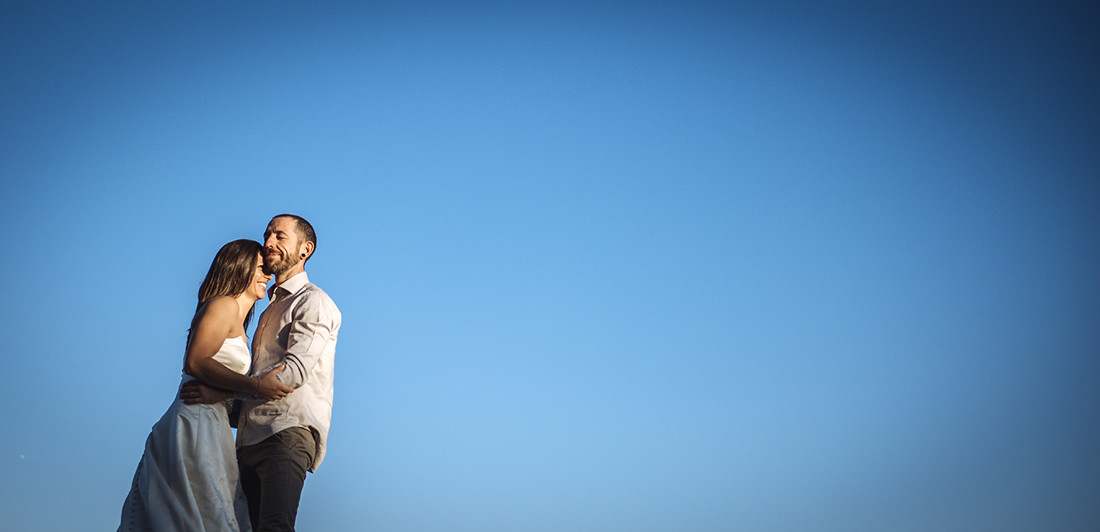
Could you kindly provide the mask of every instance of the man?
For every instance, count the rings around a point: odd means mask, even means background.
[[[284,398],[269,402],[250,396],[242,397],[237,436],[237,452],[241,483],[248,501],[250,521],[255,532],[293,530],[300,497],[307,471],[315,472],[324,457],[332,410],[334,354],[341,317],[339,310],[328,295],[308,280],[304,267],[316,248],[316,237],[312,226],[299,215],[281,214],[271,219],[264,236],[264,271],[275,276],[275,283],[268,291],[270,303],[260,318],[252,343],[252,376],[259,376],[280,365],[285,366],[276,379],[294,391]],[[180,391],[186,403],[209,402],[220,395],[214,390],[198,385]]]

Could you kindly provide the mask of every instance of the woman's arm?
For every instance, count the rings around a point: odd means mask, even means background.
[[[281,370],[272,371],[260,379],[237,373],[227,368],[213,358],[235,327],[238,317],[238,305],[232,298],[220,297],[210,301],[200,309],[192,325],[191,337],[185,356],[184,370],[187,374],[212,387],[251,394],[269,401],[283,398],[293,390],[284,386],[275,379],[275,375]]]

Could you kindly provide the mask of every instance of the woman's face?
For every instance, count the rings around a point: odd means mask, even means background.
[[[246,290],[250,295],[254,296],[257,300],[262,299],[266,296],[266,289],[267,283],[271,280],[272,276],[264,273],[263,268],[263,259],[262,254],[257,254],[255,264],[253,269],[254,273],[251,282]]]

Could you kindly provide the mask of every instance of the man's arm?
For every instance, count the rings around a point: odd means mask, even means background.
[[[181,385],[179,395],[185,404],[213,404],[236,396],[234,392],[208,386],[196,380],[192,380]],[[261,391],[281,389],[286,389],[281,386],[277,378],[279,373],[285,368],[281,366],[259,377]],[[254,396],[268,401],[278,399],[286,395],[274,396],[269,394],[268,396]],[[254,397],[243,392],[240,394],[249,397]],[[293,389],[285,393],[291,393]]]
[[[234,397],[233,392],[210,387],[203,384],[196,380],[191,380],[181,385],[179,393],[180,397],[185,404],[213,404]]]
[[[297,389],[303,385],[310,376],[329,344],[335,341],[335,336],[340,324],[340,313],[330,298],[318,289],[306,295],[298,306],[293,310],[287,342],[287,349],[283,359],[286,369],[278,378],[279,382],[291,388]]]

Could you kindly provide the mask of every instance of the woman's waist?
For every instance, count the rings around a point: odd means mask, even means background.
[[[228,409],[236,399],[232,396],[226,399],[212,403],[198,403],[194,405],[187,405],[183,403],[186,406],[200,406],[204,405],[209,406],[224,406]],[[180,397],[179,390],[185,384],[194,381],[202,383],[192,376],[184,373],[181,378],[180,386],[177,390],[175,400],[182,402]]]

